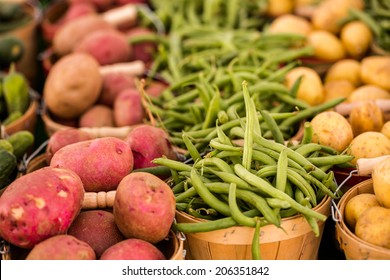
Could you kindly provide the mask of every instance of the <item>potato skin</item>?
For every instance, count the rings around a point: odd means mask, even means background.
[[[141,124],[145,116],[145,111],[142,105],[141,95],[139,91],[136,89],[129,88],[124,90],[120,92],[114,102],[113,108],[114,114],[114,122],[117,127],[128,126],[139,124]]]
[[[113,127],[114,125],[113,111],[111,107],[101,104],[95,104],[82,114],[79,119],[79,127]]]
[[[85,242],[78,239],[73,236],[69,235],[61,234],[49,238],[37,244],[29,253],[26,258],[26,260],[96,260],[96,256],[94,250]]]
[[[141,239],[131,238],[120,242],[112,246],[105,251],[100,258],[100,260],[164,260],[166,259],[164,255],[157,247],[150,243]]]
[[[81,114],[95,103],[99,97],[102,85],[102,77],[99,71],[99,64],[91,55],[84,53],[73,53],[63,57],[54,64],[46,79],[43,91],[43,95],[46,107],[56,116],[65,119],[71,119],[79,117]]]
[[[176,206],[174,195],[171,189],[165,182],[154,175],[144,172],[137,172],[128,174],[120,183],[117,189],[113,207],[113,212],[115,217],[115,221],[119,229],[126,238],[139,238],[154,244],[162,240],[168,235],[174,219]]]
[[[112,107],[116,98],[120,92],[126,89],[131,88],[136,88],[135,79],[136,77],[128,75],[128,74],[120,72],[111,72],[113,73],[108,73],[103,76],[103,83],[101,92],[99,98],[98,103],[106,105]]]
[[[97,210],[93,210],[83,211],[77,216],[68,230],[68,235],[71,235],[82,241],[88,243],[94,250],[98,259],[106,249],[119,242],[124,240],[124,236],[120,232],[115,223],[114,217],[113,213],[105,210],[95,209]]]
[[[389,80],[390,72],[390,56],[369,56],[362,59],[361,64],[361,78],[364,83],[369,84],[375,85],[385,90],[390,91],[390,78]]]
[[[68,145],[60,149],[53,157],[49,166],[68,168],[72,170],[79,175],[83,183],[85,191],[92,191],[94,192],[115,190],[121,179],[133,170],[133,155],[129,145],[121,139],[113,137],[103,137],[92,140],[84,141]]]
[[[38,243],[52,236],[65,233],[81,209],[84,196],[84,190],[83,185],[78,175],[71,170],[67,169],[48,167],[44,167],[18,178],[8,186],[0,198],[0,234],[2,238],[15,245],[22,248],[31,248]]]
[[[373,101],[367,101],[357,106],[352,108],[351,113],[350,111],[349,121],[351,125],[355,136],[356,136],[364,132],[371,131],[380,131],[384,124],[384,116],[383,112],[379,106]]]
[[[373,187],[376,198],[380,205],[390,209],[390,182],[389,177],[390,163],[390,159],[388,158],[387,158],[382,161],[376,164],[373,169],[372,174],[373,183]]]
[[[344,218],[346,223],[353,232],[354,232],[356,224],[356,222],[361,214],[362,213],[367,209],[374,206],[379,206],[379,204],[376,198],[375,194],[369,193],[362,193],[353,197],[346,203],[345,207]]]

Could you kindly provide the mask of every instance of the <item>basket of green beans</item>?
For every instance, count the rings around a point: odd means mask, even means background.
[[[253,95],[249,93],[247,83],[245,80],[242,84],[246,114],[228,129],[219,124],[217,119],[215,126],[215,136],[208,141],[207,149],[199,150],[188,133],[183,132],[182,137],[188,151],[183,162],[162,158],[153,159],[155,163],[169,168],[171,172],[170,184],[175,195],[177,212],[175,227],[186,235],[188,258],[201,259],[315,259],[317,254],[325,221],[329,214],[330,200],[341,196],[331,168],[348,164],[353,157],[340,154],[332,148],[311,142],[312,128],[309,122],[305,122],[303,136],[299,141],[285,140],[279,126],[275,122],[276,115],[270,115],[268,112],[256,109]],[[267,123],[273,137],[267,138],[262,134],[261,123]]]

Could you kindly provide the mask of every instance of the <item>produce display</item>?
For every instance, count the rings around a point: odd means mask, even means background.
[[[320,1],[264,0],[257,1],[153,0],[62,0],[53,2],[40,1],[37,5],[42,11],[38,32],[42,45],[40,54],[42,86],[36,89],[15,63],[25,55],[23,47],[14,39],[0,37],[0,137],[0,236],[4,245],[21,250],[22,254],[12,257],[26,259],[88,259],[92,260],[175,259],[172,248],[168,250],[164,244],[186,234],[187,247],[193,235],[215,233],[234,227],[249,228],[251,242],[249,259],[262,259],[262,251],[272,247],[260,233],[264,226],[284,231],[284,241],[293,237],[283,222],[303,216],[302,228],[309,228],[314,239],[319,240],[325,235],[323,223],[332,217],[318,209],[334,200],[340,200],[345,193],[339,188],[347,181],[340,181],[340,170],[354,177],[368,160],[379,161],[371,164],[374,193],[359,194],[348,201],[343,218],[355,236],[389,250],[390,214],[387,159],[378,160],[390,155],[390,85],[389,4],[383,0],[324,0]],[[10,10],[18,6],[0,4],[0,21],[6,30],[23,26],[24,22],[13,23]],[[32,103],[39,100],[39,108],[34,112],[41,127],[27,128],[32,121],[25,117]],[[7,125],[24,121],[26,127],[7,134]],[[318,248],[314,241],[312,251],[306,258],[318,258]],[[41,160],[38,169],[27,169],[33,159]],[[182,216],[194,218],[196,222],[177,221]]]

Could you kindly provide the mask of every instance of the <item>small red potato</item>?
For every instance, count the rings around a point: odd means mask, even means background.
[[[150,63],[152,63],[157,47],[156,43],[151,41],[147,41],[135,42],[135,41],[131,43],[132,50],[132,54],[131,59],[134,60],[139,60],[143,61],[146,65],[150,65]],[[150,29],[143,27],[138,26],[140,27],[135,27],[130,29],[127,33],[127,37],[130,42],[133,40],[137,39],[137,37],[141,37],[144,35],[150,35],[155,33]]]
[[[96,256],[94,251],[92,247],[85,242],[80,240],[73,236],[64,234],[62,235],[57,235],[49,238],[37,244],[29,253],[26,258],[26,260],[96,260]]]
[[[113,208],[113,212],[117,226],[122,233],[127,238],[139,238],[154,244],[162,240],[168,236],[171,227],[175,216],[175,209],[176,207],[174,194],[168,184],[153,174],[144,172],[134,172],[124,177],[118,186],[115,197]]]
[[[117,0],[66,0],[69,2],[73,4],[78,4],[82,3],[92,5],[97,9],[100,11],[105,11],[114,6],[116,1]]]
[[[42,241],[53,236],[66,233],[71,224],[81,209],[84,196],[84,190],[82,182],[79,176],[71,170],[62,168],[44,167],[20,177],[13,181],[5,190],[0,199],[0,234],[3,239],[21,248],[30,248]]]
[[[111,72],[103,75],[103,83],[102,88],[98,102],[99,103],[107,105],[112,107],[116,98],[120,92],[126,89],[133,88],[135,89],[136,87],[135,77],[126,73],[120,72]]]
[[[79,127],[113,127],[114,125],[113,111],[111,107],[101,104],[98,104],[94,105],[82,114],[79,119]]]
[[[100,258],[100,260],[164,260],[166,259],[163,253],[154,245],[148,242],[141,239],[131,238],[117,243],[109,248],[104,252]]]
[[[160,96],[167,87],[168,89],[168,85],[166,83],[157,81],[153,81],[147,85],[145,89],[145,91],[149,96],[156,97]]]
[[[169,140],[169,136],[163,129],[147,124],[143,124],[133,128],[125,139],[125,140],[130,146],[132,150],[134,159],[134,169],[156,166],[156,164],[152,162],[153,159],[165,156],[170,159],[177,159],[176,154]]]
[[[96,59],[100,65],[106,65],[129,61],[131,54],[131,46],[128,42],[125,35],[121,32],[114,29],[104,29],[100,30],[97,30],[90,33],[83,37],[73,48],[73,52],[79,52],[88,53]]]
[[[80,240],[85,242],[89,244],[94,250],[96,255],[98,259],[104,251],[108,248],[117,243],[125,239],[119,230],[115,223],[114,217],[113,213],[105,210],[98,210],[90,210],[81,212],[76,218],[68,230],[68,234],[73,236]]]
[[[48,140],[45,153],[46,157],[46,161],[49,166],[52,157],[59,149],[65,146],[70,144],[87,140],[91,140],[95,138],[87,132],[76,128],[69,128],[67,129],[59,130],[53,133]]]
[[[62,148],[54,154],[49,166],[67,168],[79,175],[83,183],[85,191],[91,192],[108,191],[115,190],[120,181],[133,170],[133,155],[129,145],[124,141],[115,137],[103,137],[71,144]]]
[[[117,127],[134,125],[142,123],[145,116],[145,111],[142,104],[141,93],[136,89],[130,88],[120,92],[114,102],[113,108],[114,112],[114,120]]]

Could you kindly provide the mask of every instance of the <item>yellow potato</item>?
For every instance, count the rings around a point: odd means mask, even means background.
[[[382,128],[380,132],[385,135],[389,138],[390,138],[390,121],[386,121],[382,127]]]
[[[390,155],[390,139],[383,134],[379,132],[370,131],[368,132],[364,132],[353,138],[347,151],[348,155],[349,154],[355,157],[351,162],[352,164],[356,164],[356,161],[361,158],[372,158],[386,155]]]
[[[362,85],[354,90],[349,96],[347,99],[347,102],[353,102],[366,101],[380,99],[390,99],[390,92],[387,91],[377,86],[373,85]]]
[[[267,16],[276,17],[280,16],[284,14],[288,14],[292,12],[294,7],[294,1],[292,0],[268,0],[266,11]]]
[[[307,36],[312,30],[312,26],[310,22],[310,21],[303,17],[291,14],[286,14],[278,17],[273,20],[269,26],[267,30],[268,32],[273,33],[292,33]]]
[[[384,89],[390,91],[390,56],[369,56],[361,59],[361,77],[362,81],[366,84],[370,84],[375,85]]]
[[[319,59],[324,61],[328,61],[333,62],[345,58],[346,55],[344,47],[341,42],[341,41],[337,36],[330,32],[325,30],[313,30],[308,36],[308,44],[314,47],[314,56]]]
[[[355,234],[360,238],[372,244],[385,248],[390,249],[390,209],[383,207],[379,206],[375,206],[369,208],[360,215],[357,221],[355,229]]]
[[[371,131],[380,131],[384,124],[384,114],[380,107],[373,101],[367,101],[357,106],[353,107],[350,113],[349,120],[353,130],[354,136],[356,136],[364,132]]]
[[[317,143],[331,147],[340,152],[344,151],[350,144],[353,139],[353,133],[352,128],[348,121],[345,117],[338,113],[333,111],[326,111],[318,114],[311,120],[311,124],[313,129],[313,133],[312,142]]]
[[[373,38],[372,32],[367,25],[360,21],[353,21],[344,25],[341,30],[340,37],[342,43],[348,55],[353,58],[359,59],[363,57],[367,52],[370,48]]]
[[[346,203],[344,211],[344,218],[346,223],[350,229],[354,232],[357,220],[363,211],[371,207],[376,206],[380,206],[375,196],[375,194],[369,193],[362,193],[353,197]]]
[[[376,198],[380,205],[385,207],[390,208],[390,172],[389,174],[390,168],[390,158],[387,158],[375,164],[372,171],[373,187]]]
[[[337,98],[341,97],[348,98],[355,88],[351,82],[347,80],[334,80],[325,83],[324,88],[325,96],[325,100],[323,101],[328,101]]]
[[[360,86],[362,82],[361,83],[360,72],[361,72],[360,67],[360,62],[354,59],[347,58],[334,62],[328,70],[325,75],[325,81],[326,83],[331,81],[338,80],[347,80],[351,82],[355,87]]]
[[[301,81],[300,85],[298,89],[297,96],[298,99],[306,101],[309,105],[316,105],[322,103],[324,99],[324,91],[321,79],[318,73],[312,69],[308,67],[300,66],[302,67],[297,67],[291,70],[286,74],[284,84],[289,88],[291,88],[297,79],[302,76],[303,77]]]

